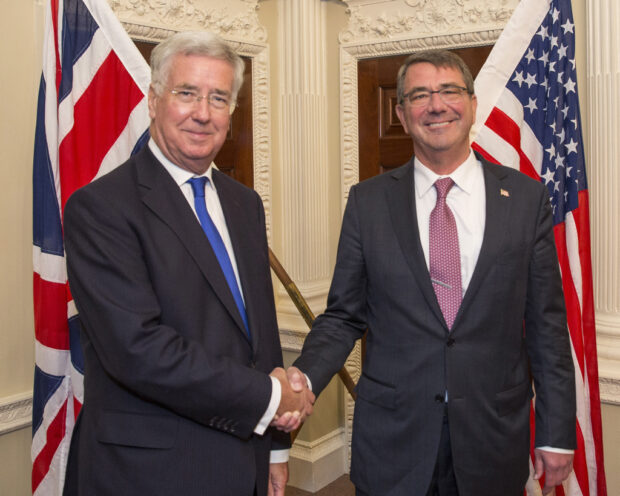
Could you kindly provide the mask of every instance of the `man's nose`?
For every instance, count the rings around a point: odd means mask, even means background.
[[[209,101],[206,96],[197,100],[194,105],[192,115],[193,118],[201,122],[205,122],[210,120],[210,116],[211,110]]]
[[[431,92],[428,104],[428,110],[437,112],[445,109],[446,105],[438,92]]]

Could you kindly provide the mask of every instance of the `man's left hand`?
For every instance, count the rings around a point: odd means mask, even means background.
[[[539,449],[535,449],[535,461],[534,466],[535,470],[534,479],[539,480],[545,473],[545,484],[542,490],[544,496],[549,494],[554,488],[562,483],[569,475],[572,470],[573,454],[559,453]]]
[[[282,463],[270,463],[269,475],[268,496],[284,496],[285,492],[285,487],[288,480],[288,462]]]

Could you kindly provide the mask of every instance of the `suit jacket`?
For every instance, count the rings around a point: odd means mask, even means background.
[[[352,187],[343,220],[337,260],[326,312],[317,318],[295,365],[308,375],[317,394],[344,362],[354,344],[368,326],[365,359],[358,384],[353,427],[351,479],[362,490],[371,495],[426,495],[435,464],[445,407],[444,392],[449,392],[448,411],[453,460],[460,495],[515,494],[522,489],[528,476],[530,380],[530,366],[537,392],[536,445],[575,449],[575,403],[574,376],[561,282],[552,229],[552,218],[545,186],[516,171],[478,159],[483,163],[486,198],[486,224],[479,258],[451,332],[447,328],[432,286],[419,238],[414,195],[413,159],[402,167]]]
[[[115,170],[77,191],[69,200],[63,213],[69,283],[79,313],[84,361],[84,402],[72,439],[64,494],[105,495],[253,495],[266,496],[270,449],[287,448],[291,440],[269,429],[263,437],[252,433],[268,405],[272,387],[268,372],[283,364],[272,291],[262,202],[256,193],[215,170],[213,176],[234,248],[251,331],[250,343],[232,295],[211,246],[189,204],[167,171],[146,148]]]

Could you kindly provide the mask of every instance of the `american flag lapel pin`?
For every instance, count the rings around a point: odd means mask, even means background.
[[[500,188],[500,195],[506,197],[510,197],[510,193],[506,190],[502,188]]]

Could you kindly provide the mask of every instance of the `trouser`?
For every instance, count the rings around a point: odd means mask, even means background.
[[[441,437],[436,464],[430,486],[426,496],[458,496],[458,492],[453,468],[447,409],[443,421]],[[360,490],[356,488],[356,496],[373,496]]]

